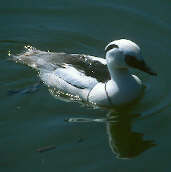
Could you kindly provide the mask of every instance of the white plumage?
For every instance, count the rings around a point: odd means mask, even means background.
[[[140,97],[143,91],[142,81],[136,76],[131,74],[127,68],[132,67],[139,69],[152,75],[156,75],[145,63],[141,55],[140,48],[133,42],[125,39],[121,39],[112,42],[107,45],[105,49],[106,53],[106,59],[101,58],[82,54],[77,54],[55,53],[41,51],[31,47],[27,47],[27,51],[23,53],[14,57],[15,61],[23,63],[39,71],[39,75],[42,81],[51,88],[53,88],[59,91],[70,95],[75,96],[84,101],[95,104],[99,106],[119,106],[126,105],[133,102]]]

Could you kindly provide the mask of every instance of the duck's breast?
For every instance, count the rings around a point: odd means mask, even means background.
[[[140,79],[134,75],[129,76],[131,77],[126,78],[122,81],[119,82],[115,82],[111,80],[106,84],[106,89],[109,96],[113,104],[117,106],[119,105],[126,104],[130,103],[140,97],[143,91],[143,89],[142,84]]]

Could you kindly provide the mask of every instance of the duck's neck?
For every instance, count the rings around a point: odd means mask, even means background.
[[[127,79],[125,78],[129,78],[131,75],[128,69],[126,68],[109,68],[110,76],[111,74],[111,79],[116,82],[117,82]]]
[[[120,69],[116,68],[118,69],[109,69],[110,74],[111,76],[111,80],[106,83],[106,94],[108,98],[109,104],[113,104],[117,105],[126,104],[134,100],[139,97],[142,91],[142,84],[138,77],[135,76],[130,73],[128,69]]]

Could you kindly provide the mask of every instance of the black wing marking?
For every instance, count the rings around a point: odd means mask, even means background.
[[[58,53],[46,52],[34,49],[35,48],[30,48],[25,52],[16,56],[13,56],[13,60],[17,62],[23,63],[29,66],[38,70],[45,69],[54,71],[58,68],[65,68],[66,64],[72,66],[80,72],[84,73],[87,76],[94,78],[99,82],[105,82],[109,80],[110,80],[110,75],[106,64],[101,62],[100,58],[82,54],[76,54]],[[102,60],[106,61],[103,59],[102,59]]]
[[[110,80],[110,75],[106,64],[104,64],[97,60],[92,59],[91,57],[87,55],[75,54],[74,54],[56,53],[56,58],[54,58],[54,62],[51,58],[51,63],[58,66],[60,65],[65,66],[65,64],[66,64],[70,65],[74,67],[81,72],[82,72],[87,76],[89,76],[97,79],[97,81],[101,82],[105,82],[109,80]]]

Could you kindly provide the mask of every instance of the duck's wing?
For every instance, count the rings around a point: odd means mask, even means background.
[[[63,66],[64,68],[67,64],[68,65],[74,68],[85,75],[85,76],[90,77],[95,79],[99,82],[105,82],[109,80],[110,79],[110,75],[107,67],[106,60],[102,58],[92,56],[88,55],[80,54],[72,54],[60,53],[56,53],[56,58],[55,58],[51,61],[54,65],[59,66]]]
[[[48,66],[53,66],[56,68],[53,70],[53,77],[54,79],[54,75],[60,78],[66,82],[67,83],[77,88],[82,89],[86,89],[84,88],[90,89],[94,87],[98,82],[105,82],[110,79],[110,77],[106,63],[106,60],[101,58],[96,57],[87,55],[73,54],[60,53],[56,53],[52,56],[48,56],[48,59],[46,59],[50,65]],[[47,77],[40,77],[45,81],[45,79],[47,84]],[[47,76],[45,75],[40,75],[43,76]],[[52,84],[48,84],[51,85],[53,85]],[[47,72],[46,70],[45,73]],[[49,79],[48,82],[49,83]]]
[[[105,59],[87,55],[81,54],[77,54],[57,53],[47,52],[38,50],[31,47],[31,48],[27,49],[27,51],[19,55],[15,56],[14,55],[14,60],[17,62],[23,63],[44,73],[52,73],[64,80],[68,83],[76,87],[85,88],[90,88],[94,86],[97,82],[105,82],[110,79],[109,71],[108,70]]]

